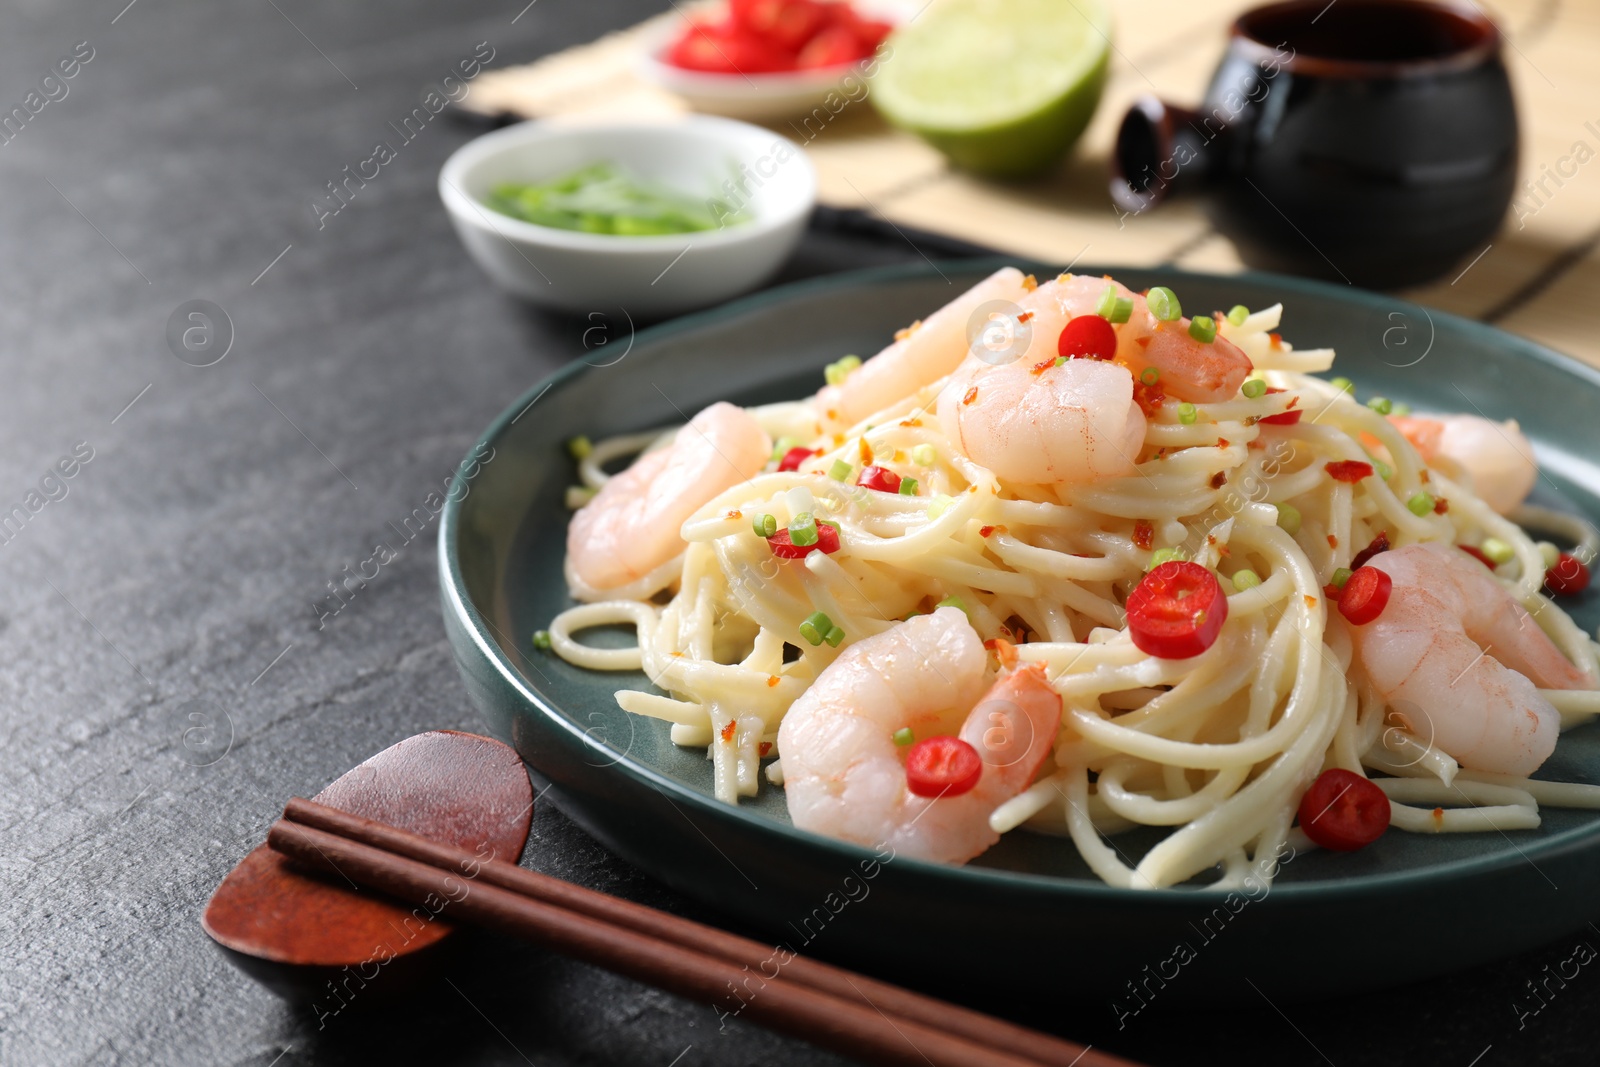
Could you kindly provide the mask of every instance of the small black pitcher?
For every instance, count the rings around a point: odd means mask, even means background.
[[[1475,5],[1412,0],[1288,0],[1250,10],[1233,24],[1229,46],[1199,110],[1189,110],[1145,96],[1123,118],[1113,155],[1111,196],[1125,212],[1142,212],[1173,195],[1198,194],[1215,228],[1233,240],[1250,266],[1325,277],[1376,289],[1431,281],[1483,248],[1504,217],[1516,186],[1518,130],[1512,91],[1502,59],[1500,31]]]

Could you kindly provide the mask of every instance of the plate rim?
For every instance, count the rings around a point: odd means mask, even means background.
[[[773,287],[636,331],[632,344],[653,343],[797,297],[944,275],[944,267],[955,273],[990,272],[1006,265],[1032,270],[1046,265],[1028,257],[1000,255],[895,264],[823,275]],[[1158,271],[1177,280],[1256,284],[1376,309],[1403,302],[1426,310],[1431,319],[1521,350],[1525,355],[1574,376],[1600,392],[1600,370],[1533,340],[1482,322],[1383,293],[1271,272],[1245,271],[1229,274],[1155,266],[1091,264],[1073,273],[1110,273],[1115,270]],[[1271,882],[1271,896],[1305,904],[1332,897],[1345,900],[1388,895],[1457,876],[1489,877],[1533,860],[1600,842],[1600,817],[1590,823],[1560,831],[1532,846],[1533,854],[1507,839],[1514,853],[1469,857],[1419,868],[1307,883]],[[446,609],[501,679],[528,705],[577,742],[588,736],[530,687],[493,638],[482,614],[468,597],[459,559],[457,529],[465,494],[464,463],[455,469],[437,537],[439,577]],[[897,862],[910,861],[918,874],[960,887],[1023,890],[1112,903],[1184,907],[1208,895],[1220,900],[1229,892],[1205,884],[1148,889],[1115,887],[1102,881],[971,865],[954,866],[897,856]],[[779,823],[746,807],[721,803],[622,752],[608,770],[618,769],[669,797],[689,804],[702,816],[733,820],[749,831],[775,833],[809,849],[824,848],[852,862],[877,855],[872,849]],[[473,442],[466,457],[499,438],[538,398],[599,367],[576,358],[516,397]]]

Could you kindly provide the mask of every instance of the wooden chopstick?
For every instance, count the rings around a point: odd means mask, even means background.
[[[805,957],[794,956],[778,966],[771,946],[571,884],[296,797],[269,834],[268,844],[293,860],[412,902],[447,899],[450,917],[525,935],[551,948],[671,991],[735,1007],[729,990],[744,990],[743,1014],[764,1025],[874,1063],[945,1067],[1131,1067],[1124,1060]]]

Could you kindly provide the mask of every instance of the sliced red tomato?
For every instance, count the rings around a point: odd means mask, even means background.
[[[856,484],[862,487],[886,493],[898,493],[901,482],[901,477],[891,470],[877,466],[868,466],[861,472]]]
[[[1116,352],[1117,338],[1112,324],[1097,314],[1077,315],[1070,319],[1062,330],[1058,340],[1058,352],[1060,356],[1071,358],[1090,358],[1104,361],[1112,359]]]
[[[1322,847],[1335,851],[1354,851],[1372,843],[1381,837],[1390,824],[1391,812],[1389,799],[1379,787],[1365,777],[1341,768],[1334,768],[1323,772],[1303,796],[1298,811],[1299,825],[1313,841]]]
[[[1555,595],[1574,595],[1581,592],[1589,586],[1591,576],[1588,567],[1575,557],[1567,553],[1560,553],[1557,564],[1546,571],[1545,584]]]
[[[832,524],[824,522],[817,522],[818,539],[815,543],[803,546],[795,545],[787,528],[779,529],[773,536],[766,538],[774,555],[783,559],[800,559],[815,551],[821,551],[825,554],[831,554],[838,551],[840,544],[838,531]]]
[[[1392,589],[1392,580],[1386,572],[1372,566],[1362,566],[1354,571],[1341,590],[1337,599],[1340,613],[1353,625],[1365,625],[1379,617],[1389,601]]]
[[[1214,574],[1207,568],[1191,561],[1168,561],[1150,571],[1129,596],[1126,607],[1128,625],[1133,644],[1148,655],[1169,659],[1187,659],[1203,652],[1214,643],[1227,617],[1227,601]]]
[[[917,742],[908,750],[905,767],[908,788],[916,795],[926,797],[956,796],[968,792],[978,784],[983,770],[982,758],[971,744],[955,736],[935,736]]]

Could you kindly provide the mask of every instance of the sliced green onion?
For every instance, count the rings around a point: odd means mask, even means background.
[[[1410,404],[1400,403],[1394,403],[1392,406],[1391,414],[1398,416],[1406,416],[1411,414],[1412,410]]]
[[[1112,317],[1114,313],[1118,296],[1116,285],[1108,283],[1099,298],[1095,308],[1095,314],[1110,321],[1115,321]]]
[[[1107,317],[1111,323],[1118,324],[1129,322],[1133,308],[1132,298],[1120,297],[1116,299],[1111,315]]]
[[[1150,289],[1146,296],[1147,306],[1159,321],[1173,321],[1182,317],[1181,305],[1176,295],[1170,288],[1158,286]]]
[[[1215,320],[1208,316],[1194,316],[1191,320],[1188,332],[1192,338],[1202,343],[1211,343],[1216,339],[1217,327]]]
[[[928,515],[930,520],[936,519],[955,503],[954,499],[944,494],[939,494],[932,498],[928,510]]]
[[[835,386],[840,385],[850,373],[861,365],[861,359],[854,355],[847,355],[839,360],[827,365],[825,369],[825,379],[828,385]]]
[[[596,494],[597,490],[584,486],[570,486],[565,489],[564,502],[566,507],[570,510],[576,510],[588,504]]]
[[[1291,536],[1297,534],[1300,528],[1302,517],[1300,511],[1293,505],[1286,503],[1280,503],[1275,505],[1278,512],[1277,526],[1282,529]]]
[[[1381,415],[1386,415],[1390,414],[1393,408],[1393,404],[1389,399],[1382,397],[1372,397],[1367,402],[1367,406],[1375,412]]]
[[[1064,366],[1067,361],[1068,357],[1058,355],[1055,360],[1053,365],[1056,367]]]
[[[1331,577],[1331,584],[1338,588],[1343,588],[1350,578],[1353,572],[1349,568],[1341,567],[1334,571]]]
[[[1554,544],[1547,541],[1542,541],[1537,543],[1546,571],[1558,566],[1560,554],[1559,549]]]
[[[853,469],[850,464],[841,459],[834,461],[829,471],[829,477],[834,480],[839,481],[844,481],[848,479]]]
[[[788,528],[792,544],[803,547],[816,544],[819,536],[815,519],[810,512],[802,512],[791,521]]]
[[[1374,457],[1370,457],[1375,471],[1382,481],[1387,481],[1391,479],[1393,475],[1393,470],[1391,466],[1383,461]]]
[[[918,485],[917,478],[909,477],[902,477],[898,491],[900,495],[915,496]]]
[[[1163,547],[1155,550],[1152,554],[1147,570],[1151,570],[1169,561],[1184,561],[1188,559],[1186,554],[1180,547]]]
[[[843,630],[837,626],[833,626],[828,631],[824,637],[824,639],[829,646],[837,648],[846,636]]]
[[[1242,394],[1246,397],[1252,399],[1258,398],[1265,394],[1267,386],[1264,380],[1257,378],[1253,378],[1244,382],[1241,388]]]
[[[1514,558],[1515,552],[1514,548],[1506,542],[1497,538],[1491,537],[1484,540],[1480,546],[1480,550],[1496,564],[1504,564]]]
[[[1188,425],[1192,425],[1196,423],[1197,419],[1197,410],[1194,404],[1185,402],[1178,405],[1178,417],[1181,424]]]
[[[912,744],[915,739],[914,731],[909,727],[903,727],[893,733],[892,737],[895,744],[902,747]]]
[[[752,531],[759,537],[767,538],[775,535],[777,528],[776,517],[769,513],[762,513],[752,517]]]
[[[1232,581],[1236,590],[1242,592],[1261,585],[1262,579],[1251,569],[1242,569],[1232,574]]]
[[[1226,314],[1227,321],[1234,326],[1242,326],[1250,314],[1249,309],[1243,305],[1235,305]]]
[[[776,441],[771,458],[777,461],[781,461],[787,453],[795,448],[803,447],[804,443],[797,438],[785,436]]]
[[[1152,366],[1144,368],[1140,375],[1141,381],[1148,385],[1153,385],[1157,383],[1160,375],[1158,369]]]
[[[587,458],[593,451],[592,441],[586,436],[580,435],[570,439],[565,446],[574,460],[581,460]]]
[[[1428,492],[1419,490],[1410,497],[1406,503],[1407,508],[1414,514],[1420,517],[1430,514],[1434,508],[1435,498]]]
[[[539,630],[534,632],[532,639],[533,646],[537,649],[548,651],[552,646],[552,641],[549,632],[545,630]]]
[[[818,610],[806,618],[798,628],[801,636],[813,646],[819,646],[823,641],[828,633],[834,628],[831,619],[824,613]]]
[[[1333,379],[1328,383],[1336,390],[1342,392],[1353,393],[1353,383],[1349,378],[1340,376]]]
[[[959,609],[964,613],[968,613],[968,609],[964,601],[959,596],[950,596],[938,602],[935,606],[935,608],[951,607]]]
[[[933,465],[937,459],[937,450],[930,444],[920,444],[912,448],[911,455],[913,462],[924,467]]]

